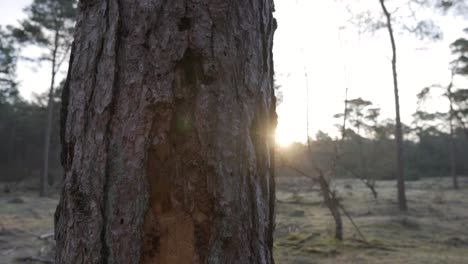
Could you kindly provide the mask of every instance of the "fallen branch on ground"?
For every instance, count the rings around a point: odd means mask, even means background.
[[[24,262],[31,262],[31,261],[44,263],[53,264],[55,260],[49,259],[33,256],[29,256],[27,257],[21,257],[16,259],[17,261]]]
[[[54,236],[54,233],[45,233],[47,234],[40,235],[38,238],[42,240],[45,240]]]

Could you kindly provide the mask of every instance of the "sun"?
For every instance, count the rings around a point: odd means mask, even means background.
[[[275,140],[277,145],[281,147],[286,147],[290,145],[290,144],[294,142],[294,137],[284,129],[276,129],[275,134]]]

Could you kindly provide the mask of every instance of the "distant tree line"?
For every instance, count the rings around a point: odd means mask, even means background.
[[[0,181],[20,181],[27,178],[34,178],[39,180],[43,161],[44,127],[44,123],[47,113],[47,94],[43,94],[36,96],[31,102],[19,97],[16,88],[9,87],[8,89],[2,89],[0,96],[0,137],[2,144],[0,154]],[[60,163],[59,120],[60,90],[54,91],[54,112],[52,126],[50,153],[50,164],[49,184],[53,184],[55,180],[61,177],[62,171]]]
[[[47,189],[47,183],[51,184],[56,175],[61,174],[61,170],[59,160],[58,111],[60,103],[61,87],[57,79],[62,66],[68,59],[73,36],[77,4],[76,0],[35,0],[24,10],[26,17],[15,26],[11,25],[0,29],[0,139],[5,143],[0,156],[0,180],[20,180],[27,176],[40,176],[40,195],[45,196]],[[30,62],[41,63],[45,62],[51,66],[49,93],[38,95],[31,101],[27,101],[20,97],[18,91],[18,82],[16,78],[16,65],[19,60],[25,60]],[[33,46],[39,48],[41,52],[40,56],[24,57],[20,50],[27,46]]]
[[[295,143],[288,147],[281,149],[282,155],[302,168],[306,168],[312,172],[316,166],[326,171],[332,165],[333,157],[336,153],[337,144],[341,144],[342,153],[337,168],[337,177],[352,177],[371,182],[378,180],[386,180],[395,179],[396,175],[395,158],[394,128],[395,124],[392,119],[380,119],[380,109],[373,106],[371,102],[360,98],[348,100],[347,107],[348,115],[344,140],[340,138],[333,138],[327,133],[320,131],[310,141],[310,152],[305,144]],[[405,154],[403,155],[406,180],[414,180],[424,177],[451,176],[450,143],[451,137],[447,122],[447,115],[430,113],[419,111],[414,114],[414,122],[409,125],[403,124],[404,144]],[[458,125],[454,127],[453,136],[455,151],[455,174],[460,175],[468,175],[468,138],[463,125]],[[343,114],[336,114],[336,118],[341,119]],[[340,124],[336,126],[341,130],[344,125]]]
[[[21,57],[20,52],[25,45],[33,45],[43,48],[45,55],[35,59],[49,62],[54,69],[51,74],[51,79],[55,79],[58,69],[67,58],[71,43],[76,5],[76,1],[36,0],[25,11],[28,17],[16,27],[0,27],[0,139],[3,144],[0,153],[0,180],[18,180],[28,176],[38,178],[44,168],[44,148],[50,149],[49,160],[50,173],[45,173],[50,182],[61,174],[59,159],[59,110],[61,88],[52,80],[47,94],[41,94],[29,102],[18,94],[19,81],[16,75],[16,64]],[[422,111],[415,112],[415,121],[410,125],[403,125],[404,140],[404,164],[408,180],[423,176],[450,175],[451,165],[447,160],[450,156],[449,139],[453,137],[455,173],[460,174],[467,174],[468,168],[467,142],[468,132],[468,89],[452,86],[449,92],[443,84],[438,86],[445,89],[444,95],[453,105],[453,110],[446,112],[429,113]],[[364,99],[357,98],[348,101],[349,113],[343,145],[344,154],[340,160],[342,175],[354,174],[367,179],[389,179],[395,177],[394,136],[394,120],[380,120],[380,110]],[[463,78],[468,77],[468,39],[463,35],[450,46],[455,58],[451,66],[454,75]],[[327,166],[329,155],[333,155],[333,148],[337,141],[321,131],[312,142],[313,158],[319,166]],[[436,6],[445,10],[465,10],[466,4],[462,1],[435,1]],[[298,156],[298,160],[307,155],[303,146],[298,144],[290,147],[287,151]],[[428,100],[424,95],[436,90],[432,87],[421,92],[421,101]],[[43,143],[50,133],[50,147]],[[51,130],[44,129],[51,123]],[[454,127],[450,133],[450,123]],[[48,109],[54,113],[49,116]]]

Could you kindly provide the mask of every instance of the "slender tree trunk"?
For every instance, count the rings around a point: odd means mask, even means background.
[[[453,73],[452,75],[452,79],[450,83],[447,88],[447,94],[449,101],[450,110],[449,111],[449,117],[450,139],[450,166],[454,189],[458,189],[459,188],[457,172],[456,171],[456,160],[455,147],[454,130],[453,119],[454,115],[453,102],[452,90],[453,84]]]
[[[48,97],[47,111],[46,120],[46,124],[44,134],[43,164],[42,168],[42,172],[40,180],[40,196],[43,197],[45,196],[47,192],[49,172],[49,165],[50,147],[52,128],[54,106],[53,97],[53,93],[55,84],[56,70],[56,60],[58,47],[59,43],[58,44],[59,34],[56,30],[54,40],[54,48],[52,52],[52,61],[51,82]]]
[[[339,201],[334,192],[330,188],[329,184],[325,178],[322,172],[319,172],[318,180],[320,185],[321,190],[325,204],[331,213],[335,223],[335,239],[342,241],[343,239],[343,224],[340,212],[339,211]]]
[[[309,131],[309,92],[308,77],[306,68],[304,65],[304,73],[306,89],[306,136],[308,149],[310,157],[310,158],[312,157],[310,140]]]
[[[454,132],[452,119],[450,119],[450,166],[452,179],[453,181],[453,185],[454,189],[458,189],[459,188],[457,172],[456,171],[456,166],[455,151]]]
[[[396,47],[394,35],[392,26],[391,15],[388,11],[385,5],[384,0],[379,0],[387,22],[387,27],[389,34],[391,43],[392,53],[392,70],[394,90],[395,102],[396,119],[395,132],[396,150],[397,164],[397,179],[398,199],[399,209],[402,211],[407,211],[407,205],[405,189],[404,174],[403,149],[403,142],[402,127],[400,117],[400,112],[399,95],[397,75],[396,60]]]
[[[57,246],[56,263],[241,263],[273,263],[274,192],[273,133],[276,122],[273,80],[272,45],[275,24],[272,14],[273,4],[269,1],[207,1],[109,0],[105,1],[81,1],[67,82],[62,97],[62,160],[65,176],[60,202],[56,212],[55,226]]]
[[[359,171],[360,177],[366,180],[368,179],[368,176],[364,167],[364,160],[363,139],[360,134],[361,121],[359,116],[358,118],[357,133],[358,139],[358,143],[359,167]]]
[[[345,93],[344,109],[343,114],[343,120],[342,131],[340,143],[341,146],[344,141],[346,136],[346,126],[348,110],[348,88],[346,88]]]

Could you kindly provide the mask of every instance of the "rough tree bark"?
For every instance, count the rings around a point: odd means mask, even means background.
[[[273,4],[270,0],[237,1],[151,0],[112,0],[102,1],[82,0],[79,4],[79,12],[69,72],[63,95],[62,116],[62,161],[65,171],[64,185],[56,214],[57,263],[273,263],[272,255],[274,220],[274,195],[273,132],[276,122],[272,54],[273,34],[276,24],[272,16]]]
[[[397,167],[396,169],[398,198],[399,209],[402,211],[407,211],[407,204],[405,188],[404,175],[403,148],[403,142],[402,127],[400,117],[400,113],[399,94],[397,74],[396,61],[397,57],[396,52],[396,45],[392,25],[391,15],[388,10],[385,4],[384,0],[379,0],[382,9],[386,19],[386,23],[390,39],[392,52],[392,73],[394,90],[395,104],[396,117],[395,132]]]

